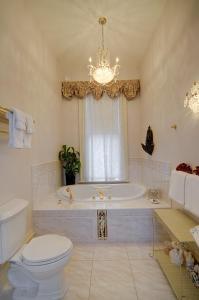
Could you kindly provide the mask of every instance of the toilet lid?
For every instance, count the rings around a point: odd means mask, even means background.
[[[23,262],[29,264],[34,265],[32,264],[46,263],[61,259],[63,257],[69,252],[71,251],[72,247],[72,242],[67,238],[63,236],[52,234],[49,234],[34,238],[30,241],[30,243],[25,246],[22,252]]]

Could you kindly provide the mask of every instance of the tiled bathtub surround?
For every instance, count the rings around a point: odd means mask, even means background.
[[[168,195],[169,180],[170,176],[171,168],[170,163],[153,160],[150,156],[149,158],[129,158],[129,177],[130,181],[141,183],[147,187],[148,188],[155,188],[160,189],[162,195],[165,199]]]
[[[75,242],[98,242],[97,229],[97,210],[93,209],[72,210],[68,209],[69,210],[35,210],[33,213],[34,227],[36,234],[56,233],[65,235]],[[147,242],[152,241],[153,234],[152,217],[152,209],[111,209],[107,211],[107,220],[108,234],[107,241],[116,242]]]
[[[61,176],[60,163],[57,161],[51,161],[53,162],[41,163],[43,164],[33,165],[32,168],[32,197],[34,205],[38,205],[37,204],[42,202],[42,198],[43,199],[48,195],[52,194],[53,193],[57,190],[57,188],[61,186]]]
[[[162,196],[165,197],[168,195],[168,188],[170,173],[170,164],[166,162],[162,162],[156,161],[150,159],[136,158],[129,158],[129,179],[131,182],[140,183],[144,185],[148,188],[158,188],[162,191]],[[60,163],[57,161],[52,161],[44,163],[32,166],[32,196],[33,202],[36,207],[46,196],[50,195],[56,191],[58,187],[62,186],[62,176],[60,167]]]
[[[70,204],[57,205],[58,199],[56,195],[48,196],[56,191],[58,185],[60,185],[60,167],[58,162],[53,162],[32,167],[33,183],[33,196],[35,209],[33,213],[34,228],[37,234],[44,234],[50,232],[63,234],[69,237],[72,241],[83,242],[97,242],[97,209],[107,209],[108,225],[108,241],[119,242],[145,242],[152,241],[152,216],[153,208],[159,207],[153,205],[146,199],[137,199],[129,202],[117,203],[78,203],[74,202]],[[162,192],[163,197],[167,195],[167,191],[170,173],[170,168],[168,163],[154,161],[149,159],[130,159],[129,168],[130,180],[134,182],[140,182],[150,188],[159,188]],[[168,207],[170,203],[165,203],[161,200],[160,206],[163,207]]]
[[[128,169],[129,179],[131,182],[142,183],[142,158],[130,158],[129,156],[128,161]]]
[[[32,189],[34,204],[33,218],[35,234],[44,234],[50,232],[63,234],[69,237],[72,241],[83,242],[97,242],[97,209],[107,209],[108,225],[108,241],[117,242],[145,242],[152,241],[152,215],[153,209],[158,207],[153,205],[146,199],[133,200],[131,203],[125,202],[121,204],[117,203],[102,203],[94,205],[94,203],[76,203],[75,200],[72,204],[60,206],[57,205],[58,200],[57,196],[53,195],[57,189],[61,184],[61,175],[59,162],[55,161],[38,165],[32,166]],[[170,172],[170,167],[168,163],[154,161],[149,159],[130,159],[129,168],[130,180],[134,182],[140,182],[150,188],[159,188],[162,192],[163,197],[167,194]],[[165,203],[161,200],[160,207],[168,207],[169,203]]]

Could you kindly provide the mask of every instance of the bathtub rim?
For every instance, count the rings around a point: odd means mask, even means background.
[[[92,197],[80,199],[73,199],[73,202],[82,203],[92,203],[90,202],[97,203],[111,203],[118,202],[133,201],[142,197],[145,197],[147,192],[147,187],[144,185],[138,183],[126,182],[124,183],[114,183],[114,185],[121,185],[125,184],[139,186],[141,189],[141,191],[137,194],[133,196],[125,197],[119,197],[116,199],[117,197],[114,197],[110,199],[92,199]],[[63,189],[69,187],[77,186],[78,185],[83,186],[83,184],[78,184],[80,183],[73,185],[62,186],[58,188],[56,192],[57,196],[61,198],[61,200],[68,201],[70,201],[69,197],[65,196],[64,195],[62,192]],[[98,183],[100,189],[100,185],[100,184],[105,185],[101,181],[99,185]],[[111,183],[107,184],[107,189],[109,184],[110,185],[112,184],[110,184]],[[89,185],[93,185],[95,183],[93,183]]]

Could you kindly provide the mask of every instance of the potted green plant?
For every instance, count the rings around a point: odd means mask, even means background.
[[[63,145],[61,151],[59,151],[59,160],[60,160],[65,171],[66,186],[67,185],[75,184],[75,177],[80,171],[81,166],[80,157],[80,153],[74,149],[74,147]]]

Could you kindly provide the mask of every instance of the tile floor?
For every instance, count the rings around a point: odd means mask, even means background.
[[[68,292],[64,299],[65,300],[150,300],[176,300],[164,276],[155,260],[149,256],[151,249],[150,245],[146,244],[105,244],[104,242],[100,244],[91,245],[87,244],[79,244],[74,247],[73,255],[70,262],[66,268],[65,271],[69,287]],[[8,283],[4,283],[4,286],[1,285],[0,296],[0,300],[11,300],[11,289]]]
[[[74,251],[71,261],[66,269],[66,275],[68,279],[69,286],[69,290],[64,300],[147,300],[151,299],[156,300],[172,300],[176,299],[173,294],[164,276],[155,260],[149,256],[152,249],[149,244],[104,244],[90,245],[86,244],[76,245]]]

